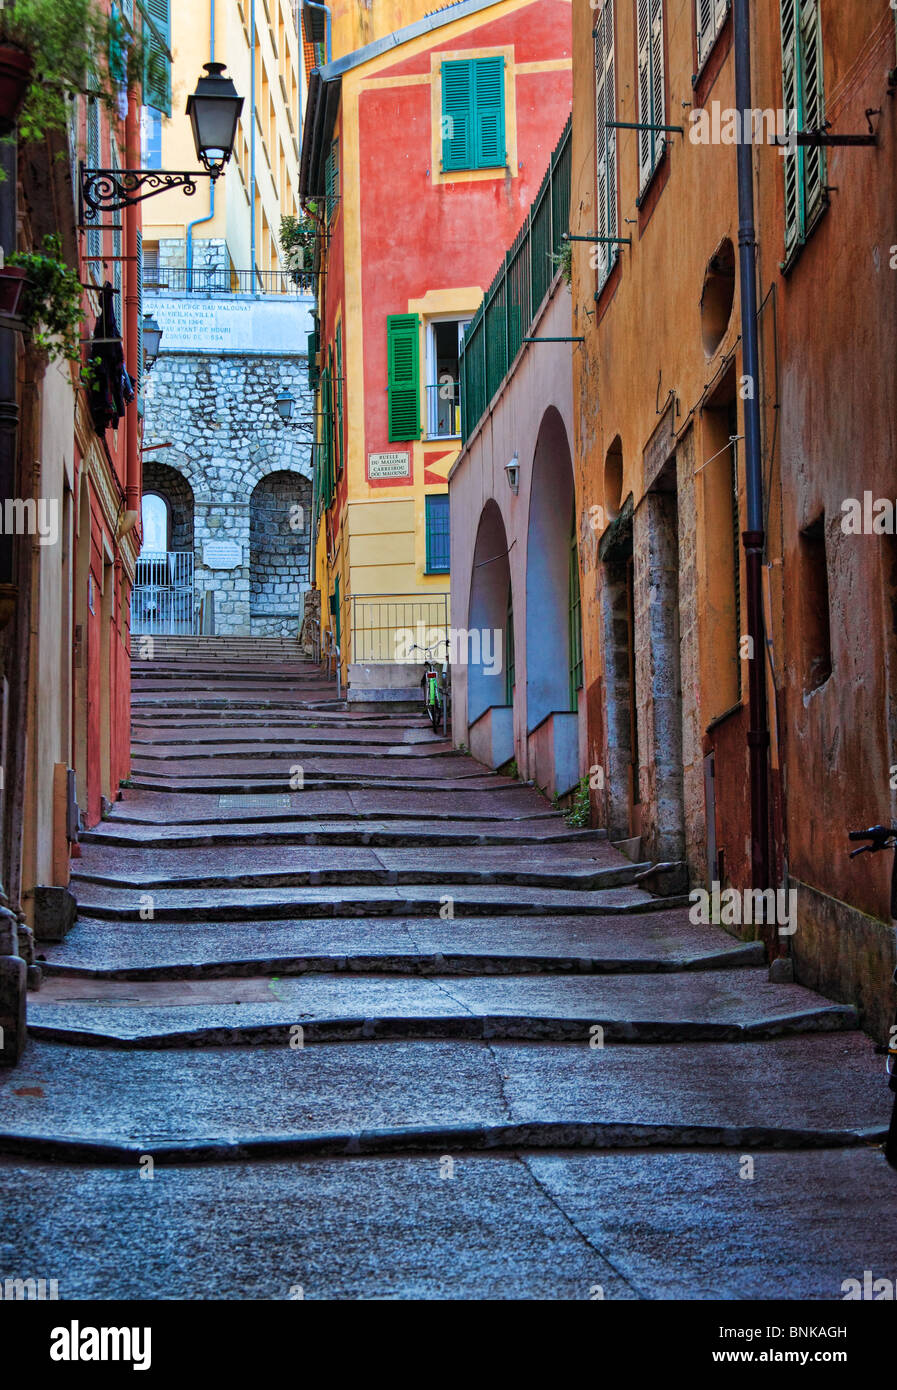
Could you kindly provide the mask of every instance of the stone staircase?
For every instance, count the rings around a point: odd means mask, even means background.
[[[686,898],[652,897],[639,876],[652,866],[630,862],[597,830],[574,830],[528,785],[489,772],[433,735],[422,715],[353,710],[340,703],[318,669],[279,650],[251,662],[240,647],[175,654],[165,646],[134,666],[131,781],[105,821],[82,837],[72,879],[80,916],[64,942],[42,944],[45,984],[30,1000],[30,1045],[12,1085],[0,1085],[0,1152],[58,1165],[111,1165],[128,1174],[149,1157],[187,1191],[230,1191],[229,1164],[270,1185],[283,1228],[295,1245],[308,1222],[319,1233],[301,1257],[315,1289],[392,1296],[438,1287],[438,1274],[411,1276],[397,1254],[389,1272],[349,1275],[341,1258],[347,1221],[391,1230],[367,1162],[401,1164],[380,1173],[410,1203],[413,1226],[442,1230],[439,1202],[470,1201],[470,1214],[444,1217],[482,1255],[466,1286],[476,1296],[495,1296],[494,1269],[517,1265],[524,1213],[545,1296],[568,1296],[565,1269],[592,1268],[611,1296],[640,1296],[635,1236],[615,1241],[613,1268],[578,1236],[585,1155],[624,1166],[588,1178],[595,1191],[634,1184],[641,1153],[685,1163],[696,1148],[732,1165],[738,1153],[785,1149],[799,1174],[816,1150],[864,1150],[882,1138],[888,1095],[869,1039],[858,1031],[855,1009],[768,977],[762,946],[690,922]],[[266,1233],[236,1193],[235,1220],[245,1223],[244,1257],[268,1271],[260,1297],[280,1297]],[[492,1214],[473,1221],[473,1190],[438,1181],[437,1163],[476,1176]],[[635,1222],[655,1222],[660,1190],[654,1184],[635,1201]],[[741,1184],[735,1223],[757,1221],[752,1184]],[[137,1195],[121,1188],[115,1221],[133,1220]],[[107,1220],[108,1190],[96,1188],[90,1219]],[[76,1287],[89,1287],[89,1266],[75,1254]],[[476,1167],[478,1154],[504,1164],[503,1177]],[[208,1257],[218,1269],[231,1255],[213,1247]],[[688,1273],[681,1274],[677,1292],[693,1297]]]

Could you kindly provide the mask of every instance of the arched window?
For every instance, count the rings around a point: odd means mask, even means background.
[[[143,536],[142,553],[164,553],[168,551],[169,524],[168,505],[164,497],[156,493],[149,492],[144,494],[142,501],[142,528]]]

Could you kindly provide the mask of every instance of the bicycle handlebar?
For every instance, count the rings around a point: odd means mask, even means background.
[[[885,847],[885,842],[897,834],[897,828],[879,824],[865,830],[848,832],[848,837],[850,841],[872,840],[875,844],[875,848],[880,849]]]

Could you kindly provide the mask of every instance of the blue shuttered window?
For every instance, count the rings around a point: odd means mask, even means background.
[[[450,545],[449,498],[447,494],[437,494],[425,497],[426,517],[426,574],[448,573],[450,567]]]

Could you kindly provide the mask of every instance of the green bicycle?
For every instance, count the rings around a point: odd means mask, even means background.
[[[442,724],[444,733],[444,707],[443,696],[440,689],[440,681],[433,655],[434,650],[440,645],[448,646],[447,639],[439,639],[434,648],[424,648],[414,643],[410,650],[421,650],[424,654],[424,671],[421,681],[421,685],[426,713],[435,732],[439,732]],[[443,668],[443,690],[445,683],[445,668]]]

